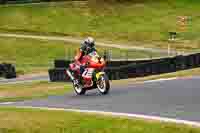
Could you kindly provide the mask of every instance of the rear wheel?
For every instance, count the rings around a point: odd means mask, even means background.
[[[108,75],[103,74],[105,75],[102,75],[100,76],[98,81],[97,82],[97,87],[100,93],[104,95],[107,94],[108,94],[108,93],[110,89],[110,85],[109,80],[107,76]]]

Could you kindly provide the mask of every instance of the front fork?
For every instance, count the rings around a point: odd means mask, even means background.
[[[70,79],[73,81],[75,80],[74,76],[73,76],[71,71],[68,69],[67,68],[66,72]]]

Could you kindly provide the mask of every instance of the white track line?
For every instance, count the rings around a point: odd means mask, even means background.
[[[164,78],[153,80],[149,80],[143,82],[145,83],[158,82],[167,81],[179,79],[175,77],[173,78],[168,78],[164,79]]]
[[[2,102],[4,103],[0,103],[0,105],[5,105],[14,104],[16,102]]]
[[[50,81],[47,79],[36,79],[34,80],[27,80],[19,81],[7,82],[3,82],[1,83],[0,81],[0,85],[6,85],[19,84],[31,83],[35,82],[44,81]]]
[[[183,124],[193,126],[200,127],[200,123],[198,122],[184,120],[180,120],[168,118],[155,116],[142,115],[138,114],[121,113],[112,112],[108,112],[92,110],[86,110],[72,109],[56,108],[40,107],[24,106],[19,106],[15,108],[26,108],[37,109],[46,110],[63,111],[73,112],[84,113],[92,113],[104,115],[115,116],[119,116],[120,118],[120,116],[137,118],[141,119],[154,120],[163,122],[167,122],[179,124]]]

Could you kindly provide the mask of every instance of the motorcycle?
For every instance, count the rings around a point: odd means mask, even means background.
[[[73,82],[73,87],[76,94],[80,95],[84,95],[85,94],[87,90],[98,89],[99,92],[104,95],[108,93],[109,93],[110,87],[110,83],[108,77],[104,71],[105,65],[106,67],[106,62],[104,58],[100,57],[98,53],[95,51],[94,51],[89,54],[84,56],[83,57],[80,62],[80,64],[77,62],[72,63],[69,65],[69,69],[66,70],[67,74],[70,78],[73,81],[74,78],[79,80],[81,84],[77,85]],[[84,71],[81,72],[80,65],[86,66],[84,70]]]

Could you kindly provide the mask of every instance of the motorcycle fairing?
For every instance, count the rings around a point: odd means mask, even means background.
[[[98,80],[100,76],[105,74],[105,72],[99,72],[97,73],[96,74],[96,79]]]

